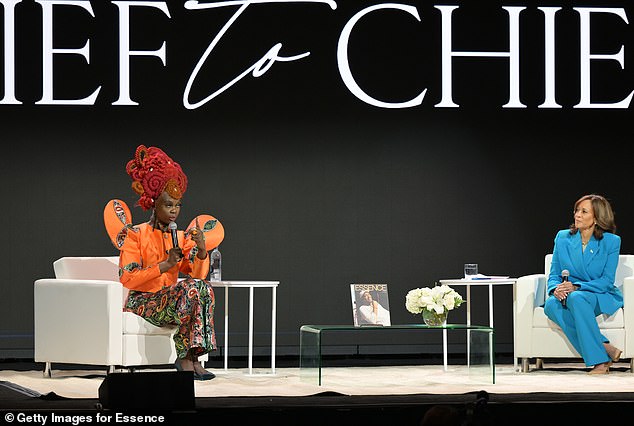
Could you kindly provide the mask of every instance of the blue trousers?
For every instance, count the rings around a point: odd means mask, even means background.
[[[575,349],[582,357],[587,367],[611,361],[603,344],[610,341],[602,335],[596,320],[596,316],[601,314],[596,296],[593,292],[581,291],[574,291],[568,295],[565,308],[555,296],[548,297],[544,306],[544,310],[547,317],[560,326],[566,336]]]

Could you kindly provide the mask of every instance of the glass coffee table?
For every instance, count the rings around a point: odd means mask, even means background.
[[[495,362],[493,350],[494,344],[494,327],[485,326],[454,324],[447,324],[443,326],[429,326],[425,324],[405,324],[403,325],[379,326],[367,326],[357,327],[349,325],[304,325],[300,327],[300,377],[302,381],[316,384],[320,386],[323,384],[323,361],[322,344],[323,338],[326,334],[346,332],[372,333],[387,332],[394,336],[391,340],[398,339],[398,331],[411,331],[425,333],[435,330],[443,330],[443,351],[445,370],[447,372],[447,351],[446,336],[448,332],[466,332],[467,336],[468,356],[467,362],[468,378],[476,381],[495,384]]]

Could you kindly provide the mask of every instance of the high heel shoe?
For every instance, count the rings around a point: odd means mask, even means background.
[[[610,349],[608,352],[608,354],[613,362],[617,362],[619,361],[623,351],[611,345],[608,345]]]
[[[593,367],[594,368],[587,373],[590,375],[600,375],[609,374],[610,362],[607,363],[599,364],[598,364]],[[599,367],[604,365],[604,368]]]

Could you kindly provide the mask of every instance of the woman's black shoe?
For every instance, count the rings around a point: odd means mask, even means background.
[[[202,380],[200,381],[210,380],[214,378],[215,378],[215,374],[208,372],[200,374],[194,372],[194,380]]]

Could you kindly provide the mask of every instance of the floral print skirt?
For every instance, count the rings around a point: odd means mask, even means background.
[[[173,337],[178,358],[183,358],[189,353],[195,356],[199,356],[216,349],[216,343],[214,323],[214,315],[215,299],[213,290],[209,282],[200,279],[186,278],[169,287],[165,287],[155,293],[130,290],[124,310],[137,314],[156,326],[177,325],[178,329]]]

